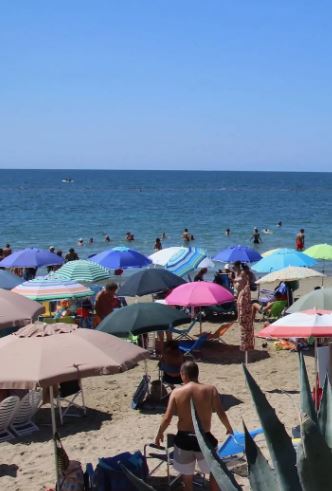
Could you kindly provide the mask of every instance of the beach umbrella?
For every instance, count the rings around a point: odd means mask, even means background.
[[[178,253],[182,251],[184,253],[188,252],[188,248],[186,247],[177,247],[173,246],[175,247],[169,247],[158,251],[149,256],[149,259],[153,262],[151,263],[157,265],[162,266],[166,266],[166,265],[170,259]]]
[[[92,261],[106,268],[113,269],[117,269],[140,268],[145,267],[151,264],[151,260],[142,254],[132,249],[125,247],[115,247],[115,248],[104,251],[91,257],[91,261]]]
[[[238,261],[246,263],[250,263],[258,261],[263,257],[254,249],[246,246],[236,245],[237,246],[232,246],[225,249],[216,254],[213,258],[214,261],[218,261],[227,263],[230,262],[234,263],[234,262]]]
[[[11,290],[18,285],[22,283],[23,279],[8,271],[4,270],[0,270],[0,288],[7,290]]]
[[[183,276],[198,268],[200,263],[204,260],[207,256],[206,252],[200,248],[190,247],[188,248],[183,248],[184,250],[179,251],[172,256],[165,265],[166,269],[179,276]]]
[[[38,277],[34,279],[23,283],[14,288],[12,291],[16,293],[37,301],[51,301],[70,298],[80,298],[94,295],[95,293],[87,287],[72,280],[68,280],[56,279],[52,277]]]
[[[274,253],[262,259],[255,264],[252,268],[255,271],[260,273],[277,271],[281,269],[285,268],[289,266],[308,267],[314,266],[317,261],[303,253],[292,249],[288,249],[280,249]]]
[[[145,333],[163,330],[167,330],[169,327],[191,322],[191,318],[184,312],[161,304],[151,303],[140,303],[121,308],[116,310],[103,319],[96,329],[121,337],[128,337],[129,334],[136,335],[140,335]]]
[[[274,248],[276,249],[271,249],[262,253],[262,255],[261,253],[262,257],[266,257],[269,256],[274,253],[280,250],[280,248]]]
[[[0,262],[0,268],[36,268],[44,266],[59,265],[65,262],[63,258],[47,250],[35,248],[25,248],[25,249],[14,252],[5,258]]]
[[[234,296],[230,291],[215,283],[211,282],[200,281],[198,282],[192,282],[181,285],[174,289],[165,299],[166,304],[170,305],[188,307],[198,307],[222,304],[234,301]]]
[[[79,282],[96,282],[109,279],[112,276],[109,270],[90,260],[76,260],[74,261],[70,261],[65,264],[51,276],[55,278],[60,278],[69,280],[73,280]]]
[[[44,307],[38,303],[15,293],[0,288],[0,329],[23,326],[44,312]]]
[[[318,244],[310,247],[305,250],[304,253],[313,258],[320,260],[325,260],[329,261],[332,260],[332,245],[326,244]]]
[[[312,291],[302,296],[295,302],[293,304],[286,312],[291,313],[299,312],[310,309],[331,310],[332,312],[332,287],[328,288],[320,288]]]
[[[271,338],[289,338],[328,337],[332,337],[332,313],[327,313],[317,310],[308,310],[306,311],[293,313],[285,316],[270,324],[262,330],[256,335],[258,337]]]
[[[314,277],[318,277],[323,278],[325,275],[315,270],[309,268],[290,266],[281,270],[275,271],[264,276],[255,282],[257,284],[272,283],[278,281],[295,281],[307,278]]]
[[[53,385],[68,381],[92,376],[113,374],[125,371],[135,366],[139,361],[148,357],[149,353],[145,350],[137,346],[105,333],[89,329],[79,328],[75,325],[59,323],[55,324],[36,323],[29,325],[13,334],[0,339],[0,388],[7,389],[34,389],[38,387],[49,387],[51,407],[53,435],[56,431],[55,412],[53,394]],[[59,476],[57,471],[57,483],[60,490]],[[55,462],[57,467],[56,444],[55,446]]]
[[[138,272],[129,277],[119,289],[117,293],[120,296],[140,296],[170,290],[182,284],[186,283],[186,281],[178,276],[164,269],[145,269]]]

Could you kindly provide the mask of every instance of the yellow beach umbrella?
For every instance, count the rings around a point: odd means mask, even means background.
[[[320,260],[332,260],[332,245],[326,244],[318,244],[310,247],[304,251],[307,255],[313,258]]]

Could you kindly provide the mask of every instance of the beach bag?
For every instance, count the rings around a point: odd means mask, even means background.
[[[96,468],[93,476],[91,480],[91,489],[94,491],[137,491],[136,487],[130,482],[121,469],[120,464],[124,465],[130,471],[142,480],[146,479],[148,475],[148,467],[145,458],[139,450],[133,453],[125,452],[109,458],[101,458]]]

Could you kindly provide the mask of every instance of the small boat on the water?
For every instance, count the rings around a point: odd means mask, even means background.
[[[63,181],[61,182],[66,183],[72,183],[75,181],[71,178],[68,177],[61,180]]]

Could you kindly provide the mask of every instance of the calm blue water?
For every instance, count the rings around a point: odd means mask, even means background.
[[[103,236],[107,232],[112,240],[110,246],[124,245],[124,234],[129,231],[135,234],[136,240],[131,246],[145,253],[152,253],[155,238],[165,231],[168,237],[163,246],[181,245],[181,232],[186,226],[196,238],[195,245],[205,247],[211,255],[230,244],[249,244],[252,229],[255,225],[261,229],[267,227],[273,231],[273,235],[262,235],[264,243],[258,247],[262,251],[280,246],[293,247],[295,234],[302,226],[306,233],[306,246],[322,242],[332,243],[332,221],[331,208],[332,174],[314,173],[213,172],[135,171],[110,171],[0,170],[0,203],[1,211],[0,234],[0,246],[8,242],[15,248],[30,246],[48,247],[52,245],[65,251],[72,246],[76,247],[77,240],[81,237],[85,240],[94,236],[95,245],[77,248],[82,257],[106,248]],[[75,181],[71,184],[62,183],[62,179],[68,176]],[[231,237],[225,237],[224,231],[228,226],[231,230]],[[281,219],[283,223],[282,229],[277,228],[276,224]]]

